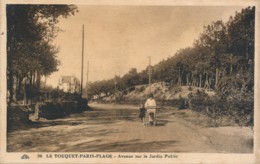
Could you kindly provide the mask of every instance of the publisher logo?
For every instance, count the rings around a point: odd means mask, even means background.
[[[26,154],[25,154],[20,158],[23,159],[30,159],[28,155]]]

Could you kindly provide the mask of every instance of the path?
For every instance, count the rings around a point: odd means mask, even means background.
[[[252,142],[253,134],[251,128],[231,127],[223,127],[217,128],[207,127],[203,127],[187,120],[185,117],[189,117],[184,110],[179,110],[172,108],[159,109],[157,117],[158,118],[157,127],[144,127],[138,117],[139,110],[137,106],[127,105],[95,104],[90,104],[93,110],[78,114],[74,114],[62,119],[50,120],[43,121],[37,124],[36,128],[29,128],[25,130],[15,131],[8,134],[8,151],[15,152],[20,152],[24,151],[29,152],[170,152],[214,153],[252,153],[253,149]]]

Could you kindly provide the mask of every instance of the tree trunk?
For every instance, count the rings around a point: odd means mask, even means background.
[[[246,47],[246,62],[250,61],[249,60],[249,56],[247,42],[247,38],[245,39],[246,45],[245,43]]]
[[[36,84],[36,80],[37,74],[35,70],[33,73],[32,71],[32,84],[35,85]]]
[[[178,84],[180,87],[182,83],[181,76],[181,71],[179,67],[179,75],[178,80]]]
[[[16,101],[16,97],[17,95],[16,91],[17,85],[17,79],[15,76],[13,79],[13,101]]]
[[[181,86],[182,82],[180,75],[179,74],[178,81],[178,85]]]
[[[230,64],[230,76],[232,74],[233,70],[233,66],[234,65]]]
[[[23,92],[23,104],[26,105],[27,105],[28,101],[27,103],[27,91],[28,83],[27,85],[28,78],[26,78],[24,79]]]
[[[196,86],[196,78],[194,74],[192,74],[192,75],[191,78],[192,76],[191,82],[192,80],[192,86]]]
[[[32,85],[33,83],[33,76],[32,71],[30,71],[29,75],[28,79],[29,77],[29,85]]]
[[[21,87],[23,79],[24,78],[19,77],[18,81],[17,94],[19,95],[21,91]]]
[[[204,88],[207,90],[211,89],[210,88],[209,82],[208,78],[209,80],[208,74],[206,74],[206,78]]]
[[[37,71],[37,75],[36,82],[37,88],[40,89],[41,75],[39,72],[40,71]]]
[[[7,82],[8,86],[8,92],[7,90],[8,94],[7,92],[8,96],[8,105],[10,106],[13,100],[13,82],[14,78],[13,77],[12,62],[12,52],[10,52],[10,47],[8,47],[8,51],[7,56],[8,54],[7,58],[9,67],[8,68],[9,73],[8,76]]]
[[[190,86],[189,85],[189,74],[186,74],[186,85]]]
[[[209,85],[211,89],[212,83],[212,74],[209,78]]]
[[[215,89],[217,89],[218,81],[219,72],[219,68],[216,68],[215,79]]]
[[[202,74],[199,75],[200,79],[199,82],[199,86],[201,89],[202,83]]]

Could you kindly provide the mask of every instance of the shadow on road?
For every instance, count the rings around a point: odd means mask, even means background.
[[[167,120],[157,120],[156,126],[166,126],[169,121]]]
[[[66,117],[60,119],[46,120],[41,120],[33,122],[31,122],[28,126],[21,130],[25,130],[33,128],[40,128],[54,126],[58,126],[65,125],[69,126],[88,125],[92,125],[109,124],[113,124],[119,121],[128,121],[137,122],[141,119],[139,117],[138,119],[139,112],[138,110],[122,109],[107,110],[95,108],[91,111],[86,111],[82,113],[72,114]],[[166,126],[168,122],[173,122],[168,120],[169,116],[168,114],[162,114],[163,112],[162,111],[158,113],[157,120],[157,126]]]

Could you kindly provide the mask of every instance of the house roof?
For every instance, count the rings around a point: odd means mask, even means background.
[[[73,76],[61,76],[60,81],[59,79],[59,83],[76,83],[74,82],[79,83],[79,81],[77,77]],[[70,80],[73,79],[73,81]]]
[[[63,83],[70,83],[71,82],[71,78],[75,77],[73,76],[61,76],[62,82]]]

